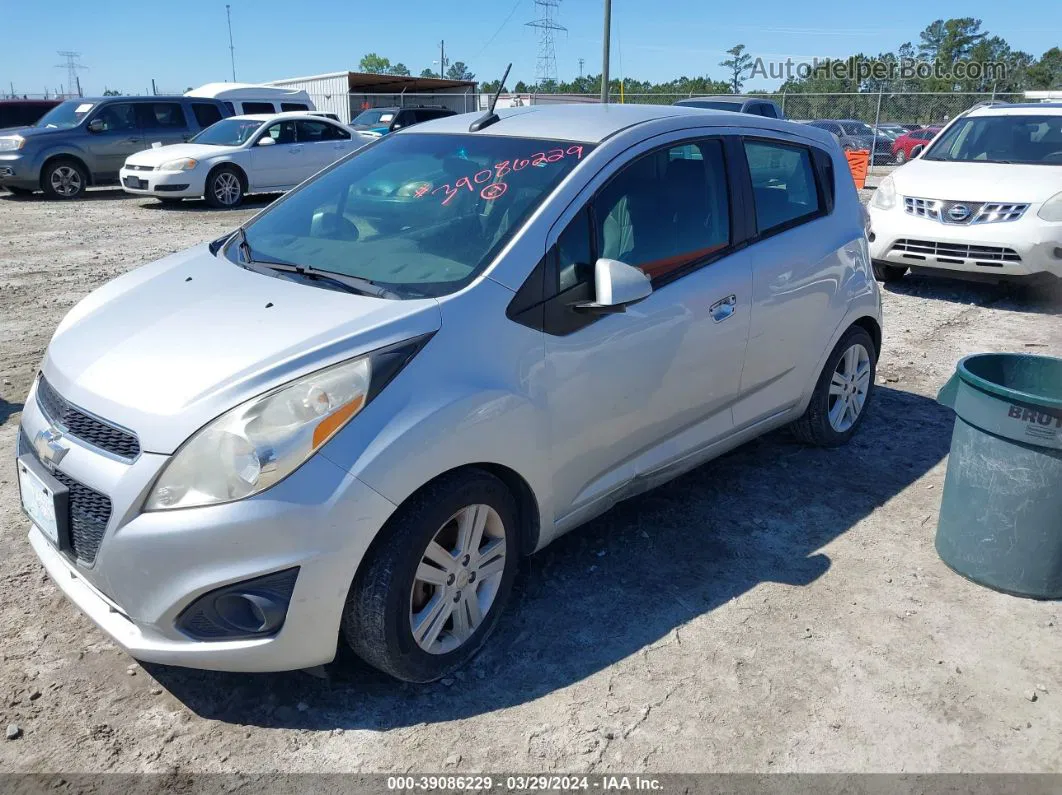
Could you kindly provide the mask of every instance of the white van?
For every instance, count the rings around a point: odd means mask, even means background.
[[[209,83],[185,93],[185,96],[217,99],[225,102],[234,115],[267,114],[295,111],[313,111],[317,109],[306,91],[288,89],[279,87],[225,82]]]

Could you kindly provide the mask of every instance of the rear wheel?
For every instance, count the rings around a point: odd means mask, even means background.
[[[847,442],[862,422],[873,393],[876,368],[875,346],[868,332],[860,326],[853,326],[844,334],[831,353],[817,383],[808,407],[803,416],[792,424],[791,429],[796,437],[806,443],[824,447],[837,447]]]
[[[433,682],[464,664],[477,652],[498,622],[515,577],[520,549],[516,502],[503,482],[481,470],[468,470],[443,477],[412,498],[396,513],[362,564],[348,594],[342,622],[342,634],[356,654],[371,665],[399,679],[414,682]]]
[[[41,178],[41,188],[49,198],[72,199],[82,197],[88,185],[88,176],[81,164],[75,160],[67,158],[61,158],[50,162],[45,166]]]
[[[242,201],[245,191],[242,176],[237,169],[231,166],[220,166],[207,177],[205,191],[205,200],[212,206],[218,208],[233,208],[238,206]]]
[[[873,273],[876,280],[885,283],[896,282],[903,278],[909,269],[905,266],[898,266],[890,265],[878,262],[873,262],[872,267]]]

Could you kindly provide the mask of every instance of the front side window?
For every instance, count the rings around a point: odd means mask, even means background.
[[[190,140],[195,143],[222,146],[239,146],[245,143],[263,124],[259,121],[230,118],[218,122],[201,132]]]
[[[804,147],[772,141],[746,140],[744,144],[753,188],[758,231],[761,235],[792,225],[800,219],[813,217],[820,213],[822,206],[809,150]]]
[[[440,135],[411,134],[385,137],[310,181],[269,208],[245,228],[253,259],[291,264],[367,279],[403,298],[445,295],[461,288],[482,271],[538,207],[593,148],[590,144],[474,134]],[[228,245],[224,254],[234,262],[241,262],[238,245]]]
[[[640,268],[654,280],[681,270],[725,248],[731,239],[726,174],[721,143],[716,140],[706,140],[655,151],[639,158],[627,166],[605,186],[593,203],[598,257],[615,259]]]
[[[179,103],[139,103],[137,107],[140,125],[144,129],[163,129],[172,128],[183,129],[186,125],[183,111]]]
[[[263,135],[273,139],[277,145],[292,144],[296,142],[296,129],[294,121],[277,122],[269,126]]]
[[[135,107],[132,103],[115,103],[106,106],[98,113],[95,119],[102,122],[102,132],[114,132],[136,130],[138,127],[136,118]]]
[[[937,139],[924,156],[924,160],[1062,165],[1062,115],[999,115],[967,118],[953,125]]]

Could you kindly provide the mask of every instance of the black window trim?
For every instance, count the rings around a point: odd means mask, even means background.
[[[746,181],[748,201],[746,208],[753,233],[747,243],[754,244],[831,214],[834,202],[829,201],[823,186],[824,169],[816,164],[815,150],[818,148],[808,144],[766,136],[746,134],[741,136],[741,153],[743,161],[743,176]],[[819,208],[815,212],[802,215],[763,231],[759,230],[756,215],[755,196],[752,183],[751,173],[744,147],[746,141],[770,144],[779,146],[806,150],[815,182]]]

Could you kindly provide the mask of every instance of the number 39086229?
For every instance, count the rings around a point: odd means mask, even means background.
[[[500,198],[507,191],[508,185],[506,177],[512,173],[518,172],[529,166],[540,167],[555,163],[571,155],[580,160],[584,150],[581,145],[571,145],[567,149],[559,147],[520,158],[502,161],[468,176],[462,177],[452,184],[446,184],[434,187],[429,183],[422,184],[413,194],[417,198],[442,193],[442,205],[447,205],[457,196],[467,190],[471,194],[477,194],[485,200],[490,201]]]

